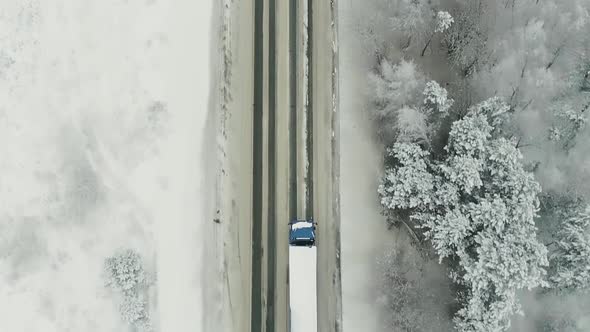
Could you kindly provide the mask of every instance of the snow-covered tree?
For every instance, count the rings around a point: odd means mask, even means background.
[[[445,41],[451,61],[460,68],[464,75],[468,76],[474,72],[478,66],[482,64],[487,59],[488,51],[486,47],[489,36],[485,25],[482,21],[485,8],[484,2],[480,1],[469,1],[457,9],[452,23],[445,33]]]
[[[370,97],[372,102],[371,112],[374,119],[378,126],[378,132],[385,142],[392,142],[399,132],[398,120],[401,115],[401,121],[415,121],[410,117],[413,115],[418,117],[419,115],[408,112],[400,115],[399,110],[400,110],[420,104],[422,90],[424,89],[425,80],[422,74],[417,70],[416,66],[413,62],[403,60],[396,64],[391,64],[388,60],[383,60],[377,70],[369,74]]]
[[[424,115],[425,131],[424,129],[426,140],[424,141],[413,140],[423,146],[428,146],[435,154],[444,146],[437,137],[441,133],[441,129],[446,122],[446,118],[449,116],[451,108],[454,104],[454,100],[448,96],[447,90],[439,85],[435,80],[427,82],[423,91],[423,96],[422,105],[418,108]]]
[[[120,251],[113,256],[106,259],[105,261],[106,283],[107,285],[125,292],[134,292],[137,288],[146,284],[147,280],[140,255],[136,252],[130,249]]]
[[[138,296],[125,296],[123,301],[119,308],[122,318],[129,324],[135,327],[138,332],[149,332],[153,331],[150,318],[148,312],[147,302]]]
[[[476,105],[469,108],[469,113],[474,114],[479,114],[484,115],[489,123],[492,127],[492,134],[495,136],[510,136],[514,134],[514,130],[511,126],[513,113],[512,113],[509,105],[504,102],[500,97],[492,97]]]
[[[400,47],[404,49],[408,48],[412,44],[421,43],[432,30],[429,28],[433,25],[434,17],[432,8],[434,5],[432,0],[376,0],[362,4],[358,9],[358,18],[355,29],[357,32],[364,51],[379,62],[387,58],[389,49]]]
[[[570,105],[561,105],[565,109],[559,109],[554,112],[556,122],[549,130],[548,137],[550,141],[559,142],[566,151],[573,147],[576,136],[585,128],[588,121],[588,113],[586,113],[587,108],[590,107],[590,103],[579,111],[568,107]]]
[[[379,62],[384,58],[390,43],[389,39],[390,37],[388,33],[386,33],[389,22],[387,15],[387,10],[380,9],[382,10],[376,10],[369,15],[358,20],[356,29],[361,43],[363,52],[372,57]]]
[[[572,217],[584,208],[586,204],[583,198],[575,191],[565,192],[554,190],[544,190],[539,197],[540,201],[539,218],[535,221],[539,229],[538,236],[541,241],[547,245],[550,250],[550,257],[557,243],[557,235],[563,229],[563,225]],[[550,262],[550,268],[547,274],[553,275],[555,266],[554,262]]]
[[[424,229],[426,237],[430,239],[441,260],[449,259],[454,269],[451,277],[463,288],[462,307],[457,313],[455,323],[459,331],[504,331],[508,328],[511,315],[520,309],[515,292],[520,289],[530,289],[544,284],[545,268],[548,264],[546,248],[537,241],[534,220],[538,206],[539,185],[531,174],[525,171],[522,164],[522,156],[511,142],[495,135],[494,127],[490,124],[495,118],[503,115],[506,105],[495,100],[488,100],[472,108],[464,119],[457,121],[452,125],[446,150],[446,156],[441,160],[435,160],[417,144],[395,144],[388,154],[394,156],[391,166],[387,169],[379,190],[382,204],[386,211],[409,210],[411,219]]]
[[[561,290],[577,290],[590,291],[590,206],[587,206],[583,211],[567,219],[561,230],[556,233],[556,243],[557,249],[551,256],[551,261],[554,272],[550,279],[554,287]]]
[[[397,5],[398,10],[396,11],[391,19],[391,28],[395,31],[401,32],[406,39],[402,48],[408,48],[413,40],[419,43],[426,38],[429,32],[428,27],[432,25],[433,17],[431,6],[426,1],[418,0],[401,0]]]
[[[137,332],[149,332],[153,330],[150,321],[147,302],[144,298],[146,295],[146,288],[151,281],[143,266],[142,258],[136,251],[129,249],[119,250],[114,256],[105,259],[106,285],[121,292],[121,302],[119,310],[123,319],[131,325],[135,327]]]
[[[451,25],[454,21],[454,20],[450,13],[449,13],[445,11],[439,11],[437,14],[435,32],[443,32],[447,30]]]
[[[443,118],[447,116],[454,102],[448,95],[448,91],[434,81],[426,82],[422,74],[417,71],[414,63],[402,60],[399,64],[392,65],[384,59],[378,70],[369,75],[369,80],[372,103],[372,113],[378,126],[379,133],[384,142],[388,144],[394,141],[403,142],[415,142],[425,145],[430,145],[432,137],[437,133]]]
[[[429,112],[435,111],[443,115],[446,115],[453,104],[453,99],[449,98],[448,95],[447,90],[443,88],[435,81],[430,81],[426,83],[426,86],[423,92],[424,98],[424,103]]]
[[[443,11],[439,11],[436,15],[434,22],[434,28],[421,52],[421,56],[424,56],[426,51],[431,43],[436,33],[442,33],[449,29],[454,21],[454,20],[450,13]]]
[[[569,76],[565,89],[554,101],[551,110],[554,117],[554,123],[549,132],[549,140],[560,143],[565,150],[567,151],[575,145],[575,140],[579,133],[586,128],[590,112],[590,61],[584,59],[573,71]]]
[[[397,141],[402,142],[422,142],[426,143],[429,139],[429,127],[427,121],[427,116],[420,109],[416,109],[415,107],[404,106],[398,110],[396,128],[397,126],[398,132]]]
[[[389,116],[404,105],[413,104],[418,100],[424,86],[425,82],[423,75],[418,71],[414,62],[403,60],[396,64],[392,64],[386,60],[380,64],[378,70],[369,74],[369,80],[373,102],[377,105],[375,112],[380,120]]]
[[[388,168],[378,189],[381,199],[381,205],[386,209],[412,209],[421,206],[426,206],[430,205],[433,194],[434,184],[434,178],[430,172],[425,158],[430,154],[426,151],[423,151],[417,144],[407,143],[396,143],[392,148],[387,150],[387,158],[393,158],[396,166]]]

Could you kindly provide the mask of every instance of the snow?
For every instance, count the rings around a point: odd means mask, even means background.
[[[301,221],[297,221],[299,222],[294,223],[291,228],[294,230],[300,229],[309,228],[313,227],[313,223],[311,222]]]
[[[202,243],[207,233],[200,231],[200,226],[207,221],[203,204],[207,189],[202,187],[206,178],[202,157],[204,145],[202,143],[208,106],[209,82],[209,52],[203,52],[203,44],[209,46],[212,1],[183,1],[172,4],[167,18],[170,30],[169,45],[166,49],[167,80],[170,84],[167,92],[170,108],[176,110],[176,118],[170,138],[165,144],[164,155],[166,173],[171,175],[165,186],[161,204],[157,209],[159,223],[158,228],[158,261],[161,326],[161,331],[200,331],[203,318],[203,297],[200,268],[205,264]]]
[[[317,331],[316,268],[317,251],[315,247],[289,247],[289,264],[290,312],[291,332],[313,332]]]
[[[26,0],[3,3],[0,13],[0,96],[2,100],[0,107],[0,234],[0,311],[8,314],[0,322],[0,331],[120,331],[128,329],[119,312],[120,296],[104,286],[103,270],[104,260],[120,248],[130,248],[141,254],[147,271],[157,275],[156,286],[148,289],[150,315],[156,331],[202,331],[203,303],[200,268],[203,264],[202,234],[199,230],[208,219],[202,201],[207,188],[201,160],[209,91],[209,52],[201,51],[208,48],[211,22],[211,1],[76,1],[60,0],[52,1]]]
[[[381,311],[378,299],[381,295],[376,288],[376,258],[383,253],[391,237],[385,226],[385,222],[379,213],[380,209],[376,194],[381,165],[381,158],[378,146],[372,139],[372,126],[366,112],[359,111],[365,109],[364,91],[369,64],[363,63],[364,51],[355,38],[356,33],[351,25],[356,12],[365,7],[358,2],[340,2],[339,6],[340,48],[339,68],[340,82],[340,122],[341,212],[341,243],[343,331],[352,332],[375,331],[373,332],[387,331],[380,317]]]

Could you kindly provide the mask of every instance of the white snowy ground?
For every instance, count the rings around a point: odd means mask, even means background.
[[[376,191],[381,171],[382,162],[379,149],[371,135],[371,123],[365,108],[366,79],[369,68],[366,62],[366,56],[356,39],[352,19],[361,2],[341,1],[339,5],[339,24],[340,56],[339,60],[340,80],[340,121],[341,131],[340,135],[341,201],[341,245],[343,330],[347,332],[383,331],[385,325],[380,320],[381,306],[378,299],[380,295],[376,285],[377,274],[376,261],[391,244],[393,240],[391,232],[387,231],[378,203]]]
[[[316,281],[317,251],[316,247],[309,248],[307,247],[289,247],[289,264],[290,312],[291,332],[313,332],[317,331],[317,302]]]
[[[203,305],[201,267],[205,256],[201,245],[206,223],[211,220],[204,195],[210,190],[203,164],[203,136],[209,96],[209,51],[212,1],[114,0],[95,1],[89,0],[22,0],[4,1],[0,7],[0,299],[0,331],[27,332],[50,331],[125,331],[128,325],[122,321],[117,310],[118,298],[104,287],[101,274],[104,259],[119,248],[133,248],[142,254],[148,271],[158,276],[150,298],[152,321],[157,331],[202,331]]]

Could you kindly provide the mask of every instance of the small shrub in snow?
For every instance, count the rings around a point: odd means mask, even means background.
[[[148,312],[148,307],[147,303],[144,299],[146,288],[149,284],[149,280],[143,267],[143,263],[140,254],[130,249],[120,251],[113,256],[105,259],[106,285],[113,289],[121,292],[122,297],[119,309],[123,319],[141,332],[148,332],[152,330]]]
[[[142,299],[138,296],[126,296],[121,304],[119,309],[123,319],[128,323],[134,326],[140,330],[147,332],[152,330],[147,308],[147,302]]]
[[[129,249],[120,252],[113,256],[106,259],[105,262],[105,268],[107,276],[106,284],[112,287],[120,290],[124,292],[130,292],[134,291],[139,287],[146,284],[147,281],[145,272],[143,268],[140,255],[134,251]]]

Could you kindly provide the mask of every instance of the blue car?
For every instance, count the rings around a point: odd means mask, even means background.
[[[308,246],[310,247],[315,245],[315,235],[316,223],[312,220],[296,220],[289,222],[290,229],[289,238],[289,244],[293,246]]]

